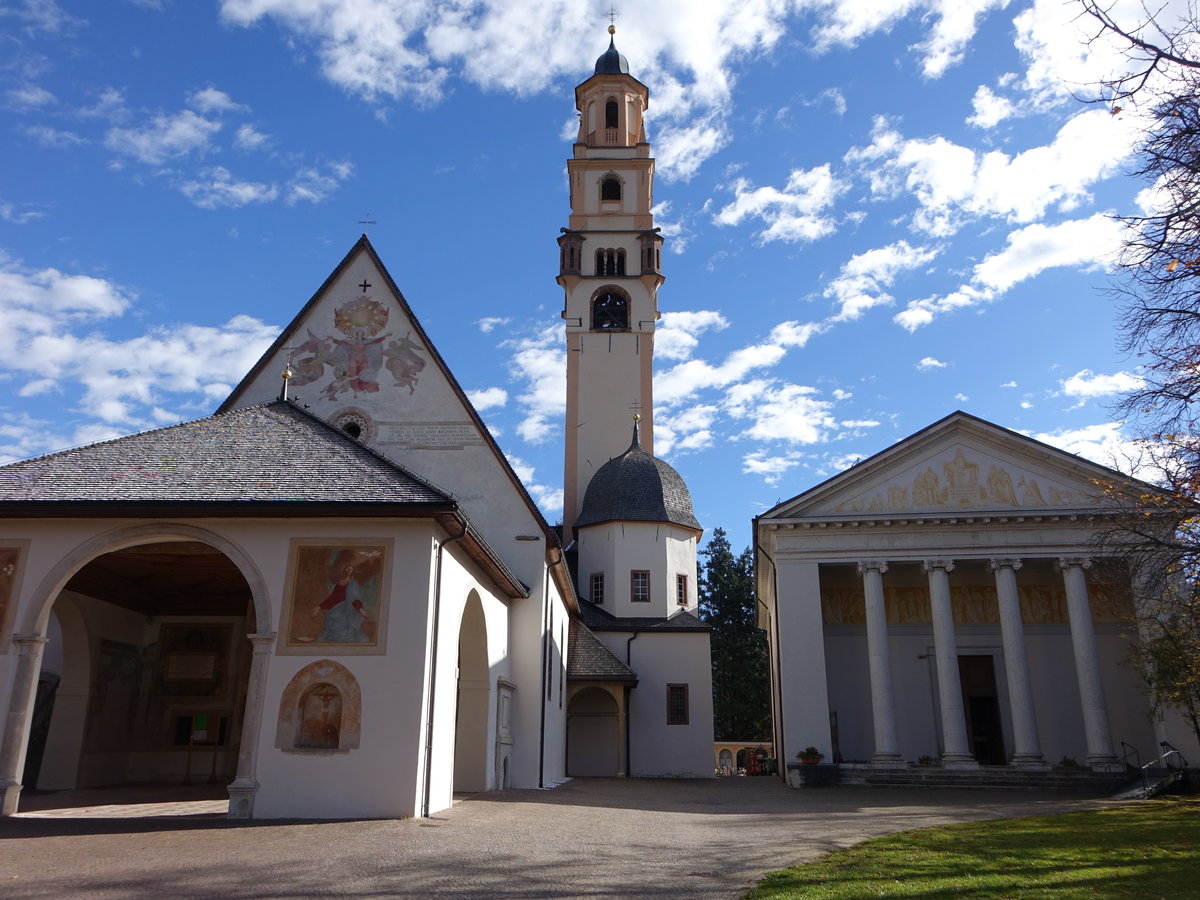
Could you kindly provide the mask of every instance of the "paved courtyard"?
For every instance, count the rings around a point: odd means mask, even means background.
[[[258,897],[607,898],[734,898],[765,873],[874,836],[931,825],[1093,808],[1108,802],[1060,794],[853,788],[793,790],[770,778],[728,778],[707,780],[577,779],[549,791],[516,790],[468,797],[432,819],[325,822],[276,821],[235,823],[222,818],[221,790],[200,786],[166,796],[161,788],[32,796],[23,803],[24,814],[0,821],[0,896],[7,898],[162,898]]]

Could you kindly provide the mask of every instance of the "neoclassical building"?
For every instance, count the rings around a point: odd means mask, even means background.
[[[776,742],[782,760],[794,759],[798,749],[814,744],[832,761],[899,767],[930,755],[952,770],[997,764],[1040,771],[1067,758],[1100,773],[1123,771],[1124,744],[1140,749],[1143,762],[1157,755],[1158,741],[1178,733],[1176,721],[1151,723],[1135,670],[1124,662],[1134,628],[1131,595],[1113,561],[1095,557],[1095,536],[1108,516],[1098,485],[1125,476],[958,411],[855,466],[756,517],[754,524],[762,624],[770,639]]]

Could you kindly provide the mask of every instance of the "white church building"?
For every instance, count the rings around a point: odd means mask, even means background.
[[[1152,721],[1136,669],[1126,659],[1136,632],[1129,581],[1097,549],[1096,534],[1109,526],[1114,511],[1099,486],[1129,481],[1125,475],[958,411],[761,515],[754,522],[760,617],[770,642],[776,750],[781,760],[794,760],[798,750],[813,745],[830,761],[892,770],[928,757],[945,769],[972,770],[991,765],[1042,773],[1065,759],[1091,771],[1120,774],[1135,757],[1145,764],[1159,756],[1159,741],[1189,745],[1181,716]]]
[[[559,243],[568,359],[564,529],[545,521],[365,235],[359,240],[212,417],[0,467],[0,810],[17,812],[23,789],[54,790],[148,782],[228,782],[232,818],[427,816],[451,805],[455,793],[553,785],[572,775],[712,776],[712,711],[708,628],[696,618],[696,546],[701,533],[683,479],[653,454],[652,359],[662,241],[650,214],[654,164],[641,122],[649,94],[611,44],[576,93],[582,123],[569,168],[571,214]]]

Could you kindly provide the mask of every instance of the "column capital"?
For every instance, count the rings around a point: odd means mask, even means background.
[[[19,655],[26,655],[35,651],[47,643],[49,639],[44,636],[33,634],[12,634],[12,643],[16,646]]]
[[[954,562],[950,560],[933,559],[933,560],[923,560],[923,570],[928,573],[937,570],[943,570],[948,573],[954,570]]]
[[[254,633],[246,635],[253,645],[253,653],[266,653],[270,651],[277,636],[277,633],[271,633],[261,634]]]
[[[1060,557],[1058,563],[1061,569],[1066,570],[1077,567],[1083,569],[1088,569],[1092,567],[1093,561],[1090,557]]]
[[[992,558],[990,561],[990,566],[993,571],[997,571],[1006,568],[1015,570],[1019,570],[1023,565],[1022,559],[1017,558]]]
[[[869,571],[875,571],[881,574],[887,573],[888,567],[887,562],[882,560],[866,560],[857,562],[857,570],[858,574],[862,575]]]

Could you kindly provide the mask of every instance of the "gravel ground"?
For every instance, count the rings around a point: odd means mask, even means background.
[[[1051,813],[1102,806],[1107,802],[1073,795],[1022,792],[852,788],[790,789],[772,778],[724,778],[705,780],[575,779],[549,791],[517,790],[469,796],[431,819],[396,820],[231,822],[208,812],[165,818],[89,818],[61,812],[54,818],[17,817],[0,820],[0,898],[173,898],[410,897],[433,898],[736,898],[767,871],[809,860],[826,851],[879,835],[940,824]],[[32,796],[24,808],[48,803]]]

